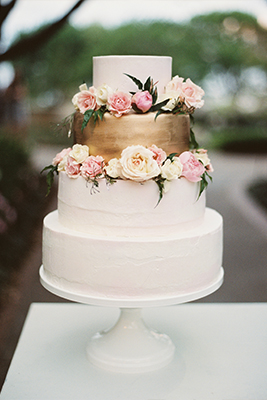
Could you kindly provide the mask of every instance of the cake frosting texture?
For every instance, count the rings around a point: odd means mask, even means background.
[[[63,151],[53,159],[52,171],[59,173],[58,208],[44,218],[43,239],[43,274],[51,284],[63,290],[95,298],[132,300],[137,299],[163,299],[198,292],[212,285],[221,276],[222,256],[222,237],[223,221],[219,213],[206,207],[206,193],[207,177],[212,168],[206,150],[195,148],[190,133],[190,115],[194,109],[202,105],[202,89],[178,76],[171,78],[171,57],[124,56],[94,57],[93,64],[93,85],[90,89],[83,85],[73,99],[76,110],[73,126],[76,145]],[[146,83],[137,92],[151,101],[150,109],[142,112],[127,93],[136,90],[136,83],[125,74],[131,75]],[[157,109],[157,94],[166,98]],[[110,105],[114,99],[114,92],[118,103],[114,107]],[[157,82],[158,93],[153,92]]]

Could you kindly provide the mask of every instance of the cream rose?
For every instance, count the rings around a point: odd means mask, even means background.
[[[159,95],[157,100],[157,104],[160,103],[165,100],[169,99],[168,103],[164,106],[162,108],[163,110],[168,111],[172,111],[176,106],[179,100],[180,93],[176,91],[170,91],[163,94]]]
[[[154,153],[143,146],[139,145],[135,146],[130,146],[123,150],[120,160],[121,168],[121,174],[122,178],[127,179],[133,180],[138,182],[142,182],[154,178],[160,174],[160,168],[154,158]]]
[[[105,168],[106,173],[112,178],[117,178],[121,176],[121,165],[118,159],[116,158],[114,158],[109,161],[107,166]]]
[[[112,95],[113,91],[108,85],[104,84],[103,85],[97,88],[96,91],[96,101],[97,103],[100,107],[106,104],[110,95]]]
[[[169,159],[167,159],[161,168],[161,176],[169,181],[172,180],[177,179],[181,176],[183,168],[183,166],[181,162],[178,157],[174,157],[172,161]]]
[[[194,152],[195,157],[200,161],[201,161],[204,166],[208,171],[213,172],[213,168],[209,157],[208,154],[207,150],[203,149],[199,149]]]
[[[86,145],[76,144],[71,148],[73,149],[69,152],[69,156],[70,156],[78,163],[82,163],[89,155],[89,147]]]

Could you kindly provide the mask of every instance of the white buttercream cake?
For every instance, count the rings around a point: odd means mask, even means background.
[[[43,235],[43,273],[46,280],[59,289],[91,297],[119,299],[150,299],[174,297],[203,290],[217,281],[221,273],[222,259],[222,218],[216,211],[206,208],[205,197],[207,179],[212,168],[206,151],[193,146],[190,134],[190,114],[202,105],[203,91],[190,81],[179,77],[171,78],[171,57],[108,56],[93,58],[93,86],[89,89],[83,85],[73,100],[76,110],[74,121],[74,136],[78,143],[60,153],[53,161],[51,169],[59,174],[58,209],[45,217]],[[150,77],[149,84],[137,85]]]

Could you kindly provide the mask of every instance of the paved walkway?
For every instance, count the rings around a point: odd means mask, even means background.
[[[224,259],[225,281],[222,287],[215,293],[199,301],[206,302],[267,302],[267,214],[254,203],[246,193],[246,189],[249,184],[262,177],[267,178],[267,156],[243,156],[218,153],[210,153],[211,159],[215,170],[213,174],[213,182],[209,186],[207,193],[207,205],[221,213],[224,219]],[[2,320],[2,326],[7,326],[6,330],[0,330],[0,352],[1,360],[0,377],[4,375],[13,353],[29,307],[32,302],[52,302],[65,301],[48,292],[40,286],[38,273],[41,261],[42,225],[41,222],[36,230],[35,245],[31,251],[22,271],[18,284],[11,294],[11,304]],[[33,161],[38,171],[50,163],[52,159],[60,148],[54,148],[42,146],[33,153]],[[56,208],[56,194],[52,198],[46,213]]]

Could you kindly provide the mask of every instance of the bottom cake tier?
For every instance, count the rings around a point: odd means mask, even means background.
[[[199,291],[216,281],[220,274],[222,263],[222,217],[214,210],[207,208],[201,225],[183,233],[181,231],[162,237],[144,237],[138,238],[102,236],[94,236],[72,230],[62,226],[58,220],[58,212],[54,211],[46,216],[44,220],[43,243],[43,274],[47,280],[60,289],[85,295],[113,299],[137,299],[144,298],[149,299],[183,295],[187,293]]]

